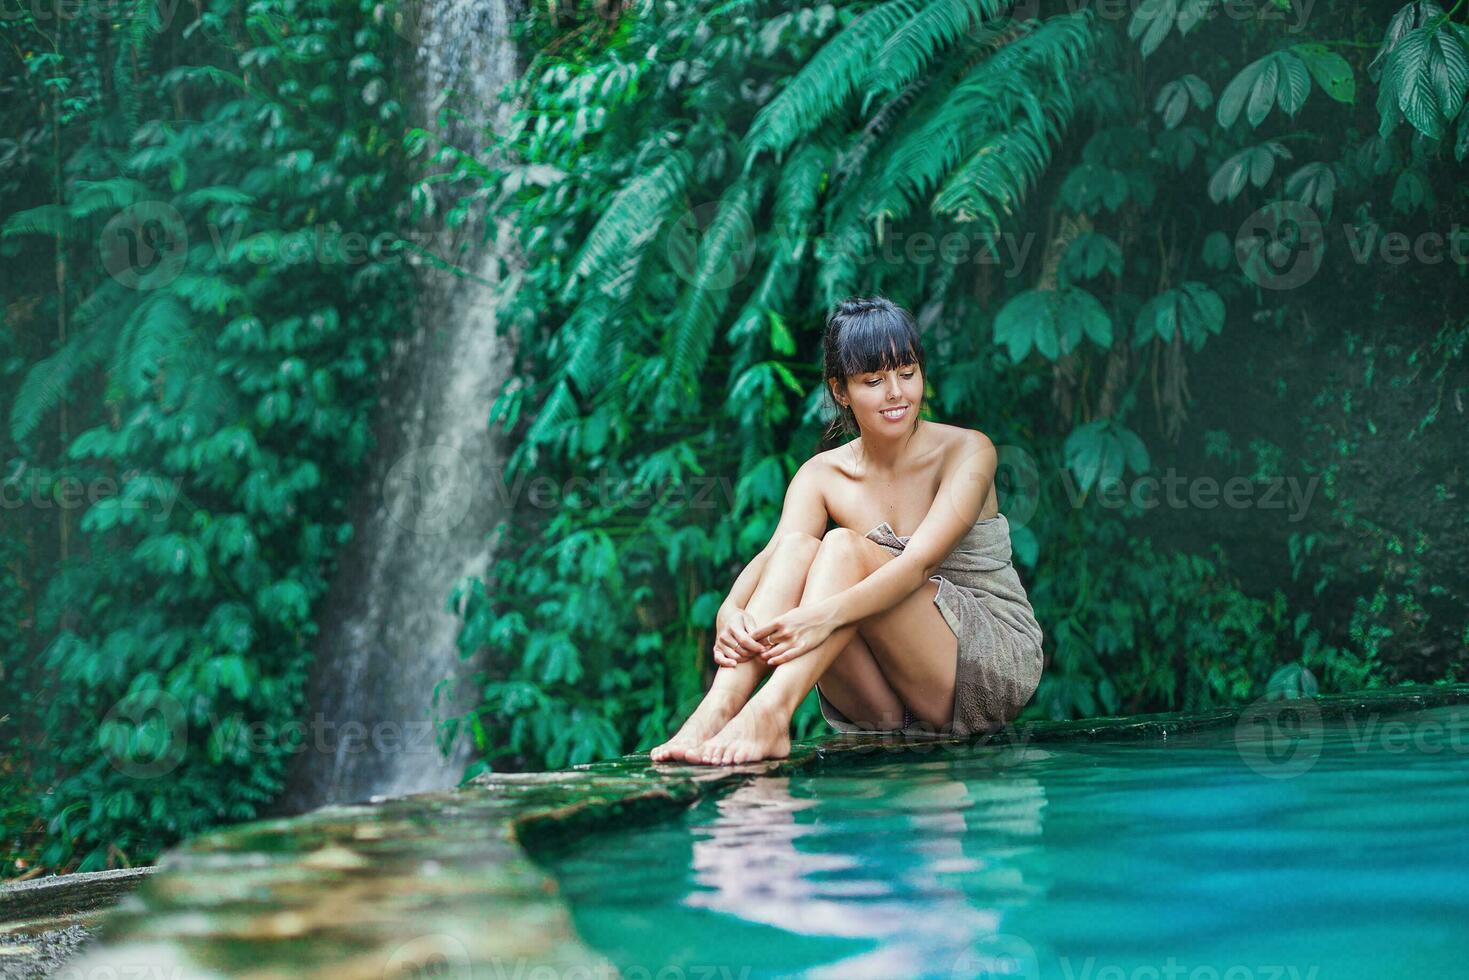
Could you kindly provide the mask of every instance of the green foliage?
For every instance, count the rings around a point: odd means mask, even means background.
[[[1363,269],[1356,242],[1449,225],[1469,144],[1463,27],[1434,2],[1410,2],[1393,16],[1344,3],[1318,4],[1304,34],[1271,17],[1222,17],[1212,0],[1148,0],[1121,22],[1079,8],[1022,21],[993,0],[638,3],[533,6],[517,27],[537,56],[517,88],[521,107],[484,162],[445,153],[456,172],[485,175],[454,220],[482,207],[509,222],[520,249],[496,328],[515,341],[514,374],[487,413],[513,446],[505,478],[517,491],[490,575],[460,580],[447,601],[466,618],[460,645],[490,651],[477,736],[482,767],[562,766],[654,745],[694,706],[706,682],[714,614],[739,568],[771,535],[791,473],[821,442],[820,332],[834,299],[881,291],[917,312],[929,350],[929,413],[1028,454],[1046,480],[999,488],[1007,513],[1033,500],[1034,515],[1013,521],[1015,552],[1046,634],[1047,671],[1029,713],[1053,717],[1213,705],[1463,673],[1463,602],[1426,521],[1388,522],[1396,504],[1360,496],[1360,455],[1383,443],[1441,446],[1462,408],[1465,330],[1439,268]],[[404,199],[424,201],[438,177],[401,187],[398,152],[427,144],[396,102],[399,9],[264,0],[244,10],[193,7],[165,26],[139,3],[119,22],[81,18],[54,37],[24,13],[0,26],[21,60],[10,69],[0,165],[0,252],[19,271],[2,289],[5,487],[31,503],[0,513],[0,631],[14,703],[0,719],[5,774],[26,791],[0,813],[0,832],[27,865],[87,869],[145,861],[180,836],[253,815],[277,792],[292,743],[279,737],[298,719],[317,605],[347,536],[346,496],[366,456],[378,367],[411,306],[407,272],[385,255],[333,262],[327,249],[400,229]],[[1155,542],[1145,514],[1107,501],[1129,478],[1153,475],[1185,428],[1188,371],[1232,340],[1281,344],[1298,336],[1350,364],[1350,376],[1305,397],[1280,375],[1281,411],[1308,396],[1301,447],[1284,448],[1255,432],[1212,429],[1205,456],[1263,481],[1302,466],[1326,485],[1311,522],[1274,543],[1278,581],[1251,579],[1218,540],[1192,555]],[[1287,242],[1240,242],[1237,229],[1298,204],[1339,222],[1313,252],[1321,270],[1285,290],[1268,281]],[[1352,324],[1407,294],[1414,343],[1360,342]],[[1413,408],[1392,421],[1362,408],[1383,387]],[[811,699],[796,714],[797,737],[823,730]],[[57,506],[77,485],[110,489],[76,507]],[[1432,512],[1451,512],[1455,490],[1439,481]],[[302,232],[324,251],[300,255]]]
[[[3,31],[28,58],[5,81],[29,97],[6,106],[6,132],[27,132],[25,152],[0,154],[0,247],[22,274],[3,286],[7,325],[24,341],[6,364],[6,497],[27,502],[5,514],[5,543],[24,542],[28,572],[14,592],[30,620],[0,619],[18,700],[10,724],[35,736],[19,760],[43,835],[31,838],[30,864],[77,871],[148,862],[183,835],[256,816],[281,788],[315,632],[312,615],[347,535],[346,500],[368,449],[377,367],[410,304],[408,273],[392,255],[353,249],[399,228],[401,105],[380,97],[392,72],[378,57],[397,43],[374,5],[263,1],[244,11],[180,7],[176,23],[150,21],[151,4],[131,5],[125,25],[95,14],[42,25],[27,16],[6,20]],[[56,506],[78,484],[87,490],[79,506]]]
[[[488,194],[517,229],[526,267],[500,309],[502,328],[521,339],[515,375],[490,414],[515,443],[512,474],[545,476],[568,491],[550,507],[517,506],[491,579],[465,591],[470,618],[461,643],[496,651],[482,766],[556,766],[654,744],[694,705],[704,685],[714,610],[740,566],[770,535],[787,481],[821,436],[820,331],[832,301],[881,291],[918,312],[930,350],[931,411],[1026,451],[1059,480],[1042,481],[1035,518],[1015,524],[1016,548],[1048,639],[1049,672],[1032,711],[1050,716],[1225,704],[1288,687],[1282,668],[1306,666],[1327,690],[1377,682],[1380,639],[1331,614],[1306,631],[1293,594],[1250,595],[1225,561],[1166,552],[1124,529],[1099,499],[1126,477],[1148,474],[1187,414],[1186,366],[1258,309],[1300,306],[1348,275],[1348,255],[1333,241],[1322,276],[1293,294],[1265,293],[1243,260],[1274,260],[1279,246],[1244,248],[1231,237],[1247,211],[1292,201],[1366,222],[1370,203],[1431,212],[1455,178],[1434,146],[1376,133],[1383,119],[1356,91],[1384,28],[1385,107],[1409,106],[1425,135],[1435,112],[1442,133],[1464,88],[1447,45],[1461,34],[1433,4],[1373,25],[1346,3],[1316,8],[1305,36],[1269,18],[1220,17],[1210,0],[1148,0],[1120,25],[1082,10],[1019,22],[987,2],[887,2],[796,7],[767,3],[632,4],[611,24],[587,14],[552,29],[537,15],[526,31],[547,41],[518,90],[525,107],[501,142]],[[1003,249],[973,249],[977,237],[1036,235],[1032,265],[997,269]],[[570,490],[588,472],[612,486],[644,485],[641,504]],[[965,255],[921,253],[911,243],[958,233]],[[1432,97],[1404,93],[1428,62]],[[798,736],[818,724],[809,702],[796,716]],[[1434,39],[1385,53],[1415,29]],[[692,502],[699,480],[724,490]],[[1141,74],[1128,44],[1148,59]]]

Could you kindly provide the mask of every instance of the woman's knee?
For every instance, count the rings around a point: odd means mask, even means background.
[[[843,527],[836,527],[828,531],[820,540],[820,553],[833,555],[834,557],[845,558],[862,553],[863,549],[864,536],[851,529]]]

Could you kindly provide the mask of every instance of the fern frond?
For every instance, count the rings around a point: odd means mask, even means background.
[[[189,311],[180,299],[165,293],[149,294],[134,310],[124,325],[121,339],[113,355],[110,369],[132,396],[141,398],[147,395],[152,376],[163,361],[173,358],[191,343]]]
[[[0,231],[0,237],[10,237],[23,234],[38,234],[56,236],[66,240],[76,232],[76,221],[66,205],[47,204],[11,214]]]
[[[1054,145],[1059,144],[1075,115],[1076,105],[1069,85],[1061,84],[1052,89],[1043,108],[1030,91],[1018,99],[1024,116],[985,139],[971,157],[949,175],[934,197],[931,209],[937,214],[951,214],[961,221],[973,220],[980,215],[985,216],[996,231],[1002,223],[996,209],[1013,215],[1013,207],[1040,178],[1050,163]]]
[[[196,312],[205,313],[224,314],[232,303],[243,303],[246,299],[244,291],[236,284],[221,276],[186,272],[179,275],[165,287],[166,291],[180,299]]]
[[[254,196],[238,188],[229,186],[212,186],[192,190],[178,197],[173,205],[183,212],[208,204],[246,205],[254,203]]]
[[[855,173],[859,173],[892,127],[909,112],[909,108],[932,83],[933,75],[925,75],[912,82],[881,106],[866,123],[861,131],[835,161],[833,168],[833,179],[838,193],[847,186]]]
[[[757,287],[744,304],[726,335],[726,340],[733,344],[753,338],[762,327],[769,312],[779,313],[788,310],[799,285],[803,265],[798,255],[777,250]]]
[[[663,352],[667,368],[666,385],[658,392],[664,408],[671,409],[670,398],[688,398],[690,404],[698,404],[698,381],[713,341],[718,321],[728,304],[731,291],[737,283],[730,281],[731,270],[740,252],[755,247],[753,220],[768,187],[768,178],[763,172],[738,182],[721,200],[719,209],[700,241],[700,260],[692,281],[677,311],[677,321],[668,335]]]
[[[948,188],[944,202],[975,205],[965,216],[986,212],[979,198],[986,195],[1003,202],[1019,198],[1044,167],[1052,142],[1075,114],[1074,74],[1090,53],[1094,33],[1087,10],[1077,14],[1055,17],[1007,45],[977,65],[915,129],[904,133],[887,156],[880,175],[863,183],[861,215],[900,219],[967,160],[973,164],[972,176],[1002,180],[1000,184],[961,191],[957,183]]]
[[[226,85],[244,89],[245,85],[243,79],[231,72],[209,65],[186,65],[173,68],[163,75],[160,82],[165,89],[184,82],[197,81],[208,81],[218,85]]]
[[[554,435],[557,428],[566,421],[576,416],[577,412],[576,401],[564,378],[555,383],[551,393],[542,404],[526,435],[527,445],[533,445],[547,441]]]
[[[866,95],[862,109],[863,116],[874,100],[900,91],[916,78],[934,56],[963,37],[974,34],[985,21],[999,19],[1009,4],[1004,0],[933,0],[883,44],[862,82]]]
[[[615,194],[607,209],[587,236],[574,262],[562,290],[562,300],[567,302],[580,282],[626,254],[630,242],[663,224],[672,203],[680,196],[687,181],[692,162],[687,151],[680,149],[671,154],[652,169],[636,177]]]
[[[73,216],[77,218],[90,217],[100,211],[114,212],[152,197],[152,191],[142,182],[126,177],[115,177],[100,181],[77,180],[77,191],[70,205]]]
[[[875,204],[893,194],[892,188],[880,188],[879,184],[893,174],[892,158],[912,139],[925,130],[929,119],[944,106],[952,91],[983,57],[989,57],[989,51],[970,51],[966,57],[943,58],[935,70],[910,87],[911,104],[907,110],[893,114],[893,125],[883,139],[873,141],[873,148],[858,158],[845,157],[837,191],[829,198],[827,223],[833,240],[847,243],[846,248],[851,249],[858,240],[870,239],[865,222],[873,216]]]
[[[19,442],[32,432],[46,413],[60,403],[68,388],[79,373],[103,360],[114,346],[120,330],[119,322],[113,322],[73,336],[65,347],[30,368],[16,396],[10,415],[11,438]]]
[[[107,318],[120,325],[126,317],[122,315],[138,297],[136,291],[123,286],[113,278],[109,277],[102,280],[97,289],[85,297],[72,313],[71,326],[79,330]]]
[[[775,194],[772,226],[781,240],[778,244],[793,246],[805,237],[810,215],[814,212],[821,191],[822,181],[834,162],[835,148],[823,140],[803,143],[792,155],[781,171]]]
[[[883,43],[924,8],[924,0],[890,0],[866,12],[825,44],[780,93],[756,115],[744,140],[746,158],[744,170],[747,174],[759,153],[767,148],[778,155],[800,137],[818,128],[843,105],[865,77]]]

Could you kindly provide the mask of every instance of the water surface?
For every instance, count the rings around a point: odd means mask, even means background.
[[[1238,726],[1151,742],[1026,744],[1022,730],[1007,744],[916,753],[789,777],[763,777],[693,807],[678,822],[599,835],[553,862],[582,936],[631,977],[683,980],[778,976],[843,977],[1039,977],[1066,980],[1261,980],[1464,976],[1469,969],[1469,708],[1451,707],[1359,720],[1275,724],[1255,716]]]

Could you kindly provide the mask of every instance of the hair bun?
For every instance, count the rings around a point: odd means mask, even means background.
[[[884,301],[876,298],[864,298],[854,297],[842,301],[839,306],[838,312],[843,315],[850,315],[870,312],[884,306]]]

